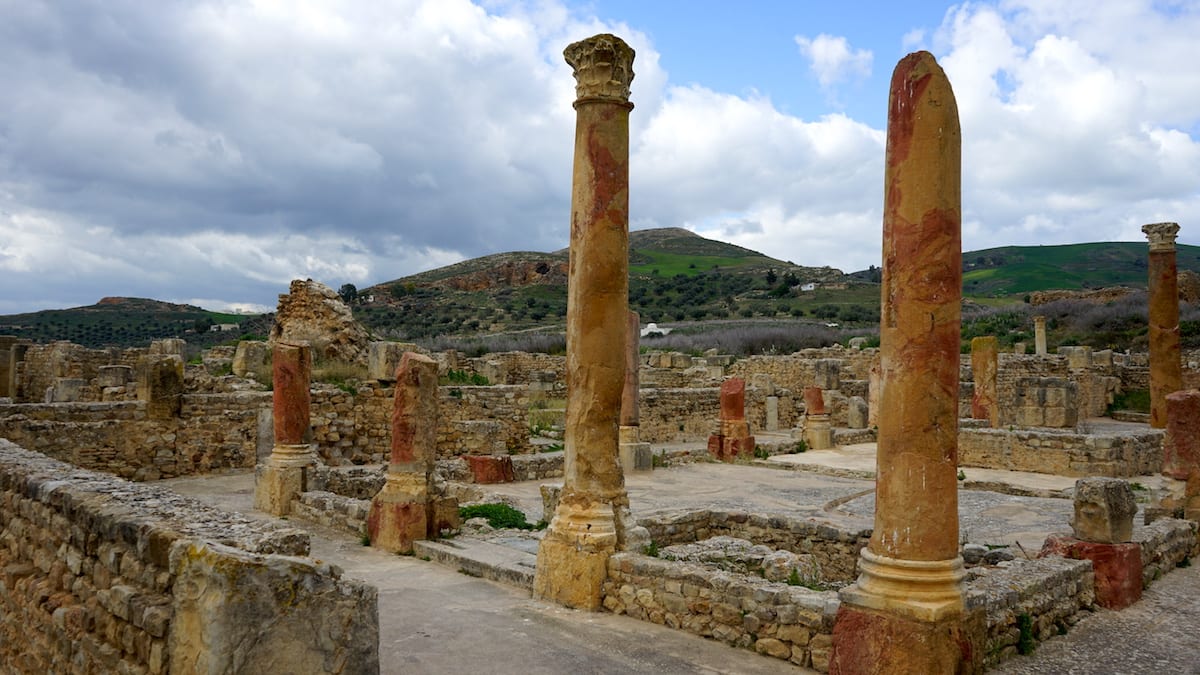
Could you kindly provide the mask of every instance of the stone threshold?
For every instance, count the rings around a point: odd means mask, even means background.
[[[536,562],[536,555],[516,548],[464,537],[446,540],[420,540],[414,542],[414,555],[456,569],[465,574],[532,591]]]

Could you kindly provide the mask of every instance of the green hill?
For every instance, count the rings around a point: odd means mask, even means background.
[[[1047,246],[1010,246],[963,253],[964,293],[973,296],[1017,295],[1042,290],[1077,290],[1119,286],[1145,288],[1147,284],[1148,264],[1147,244],[1143,242],[1110,242]],[[1200,247],[1180,244],[1177,249],[1178,268],[1200,271]]]

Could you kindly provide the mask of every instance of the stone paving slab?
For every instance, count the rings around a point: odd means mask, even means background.
[[[456,539],[414,542],[414,556],[434,561],[469,575],[483,578],[532,591],[537,556],[514,546],[465,537],[460,537]]]

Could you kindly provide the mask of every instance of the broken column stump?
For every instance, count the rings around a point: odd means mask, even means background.
[[[823,393],[821,387],[812,386],[804,388],[804,397],[806,405],[805,426],[805,440],[809,450],[825,450],[833,448],[831,418],[825,407]]]
[[[965,572],[959,551],[957,500],[957,452],[961,278],[960,132],[955,98],[947,78],[931,54],[922,51],[902,58],[893,73],[889,98],[883,229],[883,260],[876,500],[873,535],[860,555],[860,577],[840,593],[842,602],[834,623],[830,669],[831,674],[886,674],[970,673],[982,671],[985,618],[982,611],[965,608],[963,586]]]
[[[755,439],[750,433],[749,423],[745,420],[745,380],[735,377],[723,382],[720,389],[720,415],[718,431],[709,437],[708,444],[709,453],[717,460],[731,462],[740,456],[753,456],[755,445]]]
[[[410,553],[416,540],[426,539],[436,525],[429,485],[436,454],[436,432],[438,415],[437,396],[438,367],[436,362],[428,357],[412,352],[405,352],[394,377],[396,383],[392,419],[391,453],[385,484],[372,500],[367,522],[368,533],[372,546],[397,553]]]
[[[280,342],[275,344],[272,357],[273,381],[273,418],[275,442],[270,457],[256,467],[255,506],[258,510],[277,516],[289,515],[292,500],[306,490],[308,469],[315,463],[315,455],[311,444],[307,442],[310,430],[310,382],[312,362],[311,351],[306,343],[291,344]]]

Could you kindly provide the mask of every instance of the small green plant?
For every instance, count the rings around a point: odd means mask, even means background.
[[[806,452],[808,448],[806,440],[801,439],[796,442],[794,448],[794,453],[802,453]]]
[[[364,532],[361,536],[360,541],[362,546],[366,547],[371,545],[371,538],[369,533]]]
[[[1178,568],[1187,568],[1191,566],[1190,557],[1184,557],[1178,564]]]
[[[562,451],[564,447],[562,443],[552,443],[547,445],[542,446],[541,452],[546,453]]]
[[[643,547],[642,551],[644,555],[655,558],[659,557],[660,551],[658,546],[655,541],[651,540],[648,544]]]
[[[756,446],[753,453],[755,458],[764,460],[769,459],[770,455],[769,451],[764,447],[760,446]]]
[[[1033,623],[1031,615],[1027,613],[1022,613],[1017,616],[1017,626],[1019,633],[1017,648],[1018,653],[1022,655],[1027,655],[1033,652],[1036,645],[1033,633]]]
[[[799,573],[797,568],[792,568],[792,569],[787,579],[787,584],[793,586],[798,586],[803,584],[800,578]]]
[[[461,370],[452,370],[448,370],[444,378],[446,383],[457,384],[462,384],[476,386],[486,386],[490,384],[488,378],[477,373],[471,373]]]
[[[662,454],[652,454],[651,460],[652,468],[661,468],[666,466],[666,461]]]
[[[1144,485],[1138,482],[1131,482],[1130,485],[1131,490],[1136,491],[1134,492],[1141,491],[1148,491],[1148,488]]]
[[[463,398],[463,392],[458,388],[451,388],[448,393],[452,398],[461,399]]]
[[[463,507],[459,509],[460,516],[464,521],[471,518],[480,517],[486,518],[491,527],[499,529],[513,529],[532,530],[536,527],[528,522],[524,513],[504,503],[490,503]]]
[[[957,480],[961,482],[966,480],[966,476],[965,472],[961,469],[957,472]]]

